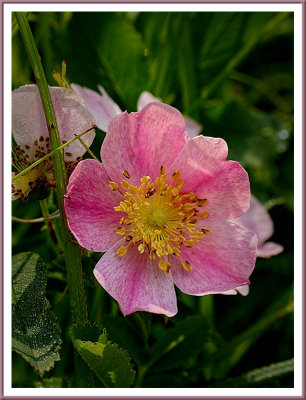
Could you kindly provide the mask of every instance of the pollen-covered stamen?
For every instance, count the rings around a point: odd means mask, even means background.
[[[188,261],[181,259],[181,246],[191,247],[205,235],[211,232],[206,229],[197,229],[198,220],[208,217],[208,212],[197,209],[203,207],[208,203],[207,199],[201,199],[192,192],[181,194],[183,183],[180,171],[174,172],[170,178],[166,174],[164,166],[161,166],[159,176],[152,182],[150,176],[142,176],[140,186],[133,186],[124,180],[120,183],[121,191],[115,182],[109,182],[110,188],[120,193],[123,198],[119,205],[113,208],[117,211],[127,214],[121,217],[116,232],[120,235],[124,236],[125,246],[121,246],[117,253],[119,257],[127,253],[128,246],[135,245],[140,253],[148,253],[149,258],[153,260],[157,257],[159,258],[159,267],[168,274],[170,268],[169,255],[178,256],[184,268],[189,272],[192,268]]]

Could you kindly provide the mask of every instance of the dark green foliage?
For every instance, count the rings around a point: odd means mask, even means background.
[[[49,304],[45,297],[45,288],[47,280],[47,271],[45,266],[40,258],[37,254],[29,253],[21,253],[13,257],[12,268],[12,348],[34,367],[40,376],[53,367],[55,361],[60,359],[58,352],[61,344],[60,329],[56,321],[55,315],[51,312]]]
[[[105,387],[130,387],[134,381],[135,373],[131,365],[127,354],[115,344],[108,341],[106,332],[94,326],[77,324],[79,325],[73,325],[71,331],[73,344],[85,362],[95,373]]]
[[[59,222],[53,219],[52,232],[43,224],[21,224],[14,221],[12,243],[14,257],[13,268],[19,271],[13,280],[14,290],[22,294],[13,311],[13,344],[16,350],[32,363],[43,378],[39,379],[27,362],[17,354],[13,354],[13,387],[77,387],[74,365],[74,348],[95,374],[95,387],[184,387],[188,388],[225,387],[293,387],[293,140],[293,13],[258,12],[116,13],[39,12],[28,15],[50,85],[55,85],[51,71],[60,68],[63,59],[67,61],[67,77],[69,81],[96,90],[100,83],[123,110],[136,111],[137,100],[142,91],[147,90],[203,125],[202,135],[225,138],[229,148],[229,159],[239,161],[249,173],[252,192],[270,212],[275,230],[272,240],[283,245],[285,249],[283,253],[270,259],[258,259],[251,280],[250,292],[248,297],[215,295],[200,297],[191,297],[177,291],[179,313],[172,318],[141,312],[123,317],[116,302],[99,286],[92,272],[102,254],[84,250],[82,258],[86,287],[90,325],[71,326],[65,264]],[[12,88],[33,82],[33,77],[19,33],[14,32],[12,44]],[[41,217],[39,203],[31,198],[26,204],[16,200],[12,207],[14,216],[28,219]],[[105,134],[98,130],[91,149],[98,158]],[[50,214],[58,209],[54,189],[47,200]],[[46,295],[52,305],[53,315],[45,298],[45,288],[47,279]],[[41,332],[31,332],[40,320]],[[18,270],[25,257],[29,257],[23,270]],[[37,253],[44,261],[31,253],[17,254],[26,250]],[[32,313],[20,311],[20,300],[24,310],[36,310]],[[62,330],[62,339],[54,314]]]

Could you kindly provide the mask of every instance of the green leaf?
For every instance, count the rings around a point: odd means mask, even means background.
[[[290,13],[236,13],[214,13],[210,16],[204,15],[208,23],[208,26],[204,37],[199,66],[201,70],[201,86],[205,88],[202,91],[202,98],[207,98],[224,78],[243,61],[253,48],[259,43],[261,39],[265,38],[273,32],[288,15]]]
[[[94,372],[101,381],[105,387],[131,387],[135,377],[135,372],[125,351],[120,348],[115,344],[108,341],[106,331],[101,329],[96,326],[92,326],[88,324],[76,324],[71,327],[72,340],[75,348],[83,359]]]
[[[227,379],[226,381],[213,385],[213,387],[252,387],[260,385],[262,387],[263,383],[272,379],[280,378],[293,372],[294,368],[294,358],[288,360],[276,363],[260,368],[250,371],[237,378]]]
[[[21,355],[26,361],[30,363],[41,376],[48,371],[54,366],[54,362],[60,360],[59,351],[62,342],[60,336],[61,333],[55,317],[45,296],[45,289],[47,278],[47,270],[41,259],[37,254],[26,252],[13,256],[12,267],[12,349]]]
[[[146,89],[148,75],[147,70],[147,62],[145,53],[145,46],[140,35],[123,13],[74,13],[69,29],[70,39],[69,45],[66,49],[66,58],[68,65],[68,76],[76,83],[86,86],[90,86],[97,91],[97,84],[102,84],[113,98],[120,103],[124,109],[136,110],[136,104],[141,91]],[[74,38],[78,36],[78,42]],[[87,73],[83,74],[85,69]]]
[[[50,378],[45,378],[40,381],[36,381],[35,383],[35,387],[38,388],[73,388],[73,379],[70,377],[54,377]]]
[[[126,349],[130,357],[138,363],[142,363],[143,360],[146,354],[147,341],[144,333],[142,332],[146,329],[142,317],[135,312],[135,316],[131,316],[123,318],[119,316],[115,317],[111,315],[103,315],[101,320],[101,324],[106,328],[110,340],[118,344],[123,348]],[[137,324],[141,324],[141,328],[137,327]],[[133,323],[133,318],[136,323]]]
[[[190,358],[200,353],[204,345],[212,341],[217,340],[213,333],[211,326],[205,317],[198,316],[191,316],[180,322],[173,328],[167,329],[165,333],[151,348],[149,365],[154,364],[154,368],[163,371],[171,369],[186,363]]]

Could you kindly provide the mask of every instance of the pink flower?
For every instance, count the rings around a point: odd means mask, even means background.
[[[273,222],[269,214],[256,198],[252,195],[250,205],[250,209],[244,214],[234,220],[234,222],[238,223],[250,230],[256,233],[258,237],[257,256],[264,258],[268,258],[272,256],[277,255],[285,249],[281,245],[273,242],[265,242],[272,236],[274,231],[273,226]]]
[[[101,85],[98,86],[101,95],[94,91],[85,87],[82,87],[76,84],[71,84],[71,88],[83,98],[91,111],[96,121],[96,126],[106,133],[110,122],[114,117],[122,113],[122,112],[118,105],[114,102]],[[202,126],[191,118],[185,117],[185,130],[187,135],[192,138],[200,133],[202,129]],[[151,93],[144,91],[140,96],[137,105],[137,110],[140,111],[143,107],[151,102],[162,101],[158,98],[154,97]]]
[[[250,202],[249,180],[246,171],[235,161],[226,161],[228,151],[226,143],[223,139],[200,136],[191,139],[185,135],[185,120],[176,109],[162,103],[154,102],[144,107],[140,112],[120,114],[110,122],[101,150],[103,165],[94,160],[82,160],[71,175],[65,199],[65,208],[70,229],[82,247],[98,252],[106,252],[95,267],[94,274],[101,285],[119,304],[124,315],[137,311],[145,311],[173,316],[178,312],[174,285],[187,294],[200,296],[224,291],[248,284],[256,259],[257,234],[230,220],[241,215],[248,210]]]
[[[36,85],[25,85],[13,91],[12,96],[12,130],[14,138],[18,146],[13,158],[13,164],[16,168],[18,173],[51,151],[48,129],[39,92]],[[58,126],[61,142],[65,143],[94,125],[93,119],[84,100],[78,95],[70,90],[60,87],[49,87]],[[13,201],[19,197],[26,200],[35,188],[39,188],[43,186],[54,185],[53,163],[51,157],[13,182]],[[64,148],[64,157],[68,171],[72,168],[85,152],[86,148],[77,140]],[[82,137],[86,145],[90,146],[95,136],[94,129]]]
[[[257,257],[268,258],[272,256],[277,255],[283,251],[284,249],[282,245],[272,242],[263,243],[272,236],[273,232],[273,222],[269,214],[256,198],[253,195],[251,198],[250,209],[246,213],[239,217],[234,219],[234,222],[239,224],[256,233],[258,238],[257,253]],[[230,295],[236,295],[238,291],[240,294],[244,296],[248,295],[249,291],[249,286],[245,284],[244,286],[238,287],[229,291],[222,292],[221,294]]]

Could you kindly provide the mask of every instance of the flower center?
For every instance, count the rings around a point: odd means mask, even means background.
[[[153,208],[152,212],[150,213],[148,213],[147,220],[148,225],[149,225],[154,228],[162,227],[165,223],[167,219],[166,217],[166,213],[160,208]]]
[[[200,208],[208,203],[206,199],[201,199],[192,192],[181,194],[183,183],[180,172],[176,171],[170,179],[162,165],[159,178],[158,176],[153,183],[150,177],[146,176],[142,177],[140,186],[131,185],[124,179],[121,184],[124,194],[115,182],[109,182],[110,188],[118,192],[123,198],[119,205],[114,207],[115,211],[125,213],[120,220],[116,233],[124,237],[126,244],[118,249],[117,255],[122,256],[127,253],[128,246],[137,245],[139,253],[147,253],[151,260],[159,257],[159,267],[168,274],[170,268],[169,255],[173,255],[179,257],[184,268],[191,271],[191,264],[181,258],[181,246],[193,247],[195,243],[211,231],[204,229],[197,229],[197,223],[199,219],[207,218],[208,212],[199,212]],[[127,171],[122,171],[125,177],[129,178]]]

